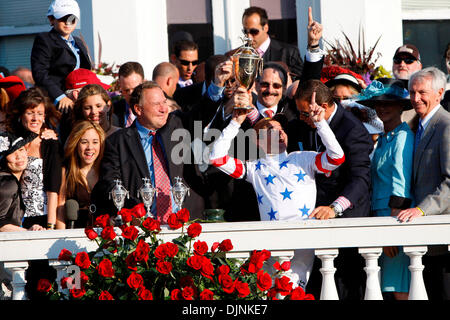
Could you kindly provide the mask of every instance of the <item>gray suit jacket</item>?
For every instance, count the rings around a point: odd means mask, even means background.
[[[450,114],[442,108],[443,107],[438,105],[439,109],[431,119],[415,151],[413,173],[414,193],[416,205],[424,211],[426,215],[445,214],[450,214]]]

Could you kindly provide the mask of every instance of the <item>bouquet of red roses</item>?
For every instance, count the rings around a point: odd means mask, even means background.
[[[209,248],[206,242],[197,239],[203,230],[201,224],[189,220],[189,211],[184,209],[172,214],[167,221],[171,229],[181,229],[181,235],[169,242],[164,242],[157,236],[161,230],[159,221],[145,216],[146,212],[142,203],[131,209],[122,209],[119,213],[124,224],[120,226],[121,235],[116,234],[117,229],[110,225],[110,215],[103,215],[96,218],[94,228],[85,229],[86,237],[98,243],[98,249],[93,252],[83,252],[73,253],[63,248],[58,259],[70,262],[78,267],[80,271],[76,277],[72,275],[61,279],[60,288],[46,279],[39,279],[38,290],[46,293],[50,299],[121,300],[219,300],[223,299],[234,300],[273,299],[308,300],[315,299],[312,295],[306,294],[301,287],[293,288],[293,283],[282,273],[290,269],[290,262],[285,262],[281,265],[277,262],[274,266],[277,271],[273,277],[262,268],[272,254],[266,250],[254,250],[246,261],[226,258],[226,252],[233,250],[233,243],[228,239],[216,242]]]

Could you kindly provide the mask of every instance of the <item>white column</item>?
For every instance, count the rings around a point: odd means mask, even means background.
[[[380,284],[380,268],[378,265],[378,259],[382,252],[382,248],[360,248],[359,252],[364,258],[366,263],[366,267],[364,269],[367,275],[365,295],[365,300],[383,300]]]
[[[321,289],[320,300],[339,300],[337,289],[334,277],[336,270],[334,266],[334,260],[338,254],[338,249],[325,249],[321,250],[315,250],[315,253],[322,262],[322,267],[320,271],[322,275],[322,285]]]
[[[242,29],[242,14],[246,8],[250,7],[250,0],[244,0],[238,1],[232,0],[211,0],[212,10],[212,20],[214,36],[214,54],[223,54],[228,51],[238,47],[243,44],[239,38],[243,36]]]
[[[58,291],[59,291],[66,294],[68,293],[68,289],[62,289],[61,284],[61,280],[62,278],[67,276],[66,268],[72,263],[68,261],[53,260],[49,260],[49,266],[51,266],[56,270],[57,274],[56,278],[56,282],[58,286]]]
[[[28,261],[22,261],[18,262],[4,262],[4,268],[10,270],[12,276],[12,280],[11,284],[13,288],[12,300],[27,300],[25,289],[26,282],[25,277],[25,273],[28,266]]]
[[[410,266],[408,267],[411,273],[411,279],[409,295],[408,300],[428,300],[428,298],[423,278],[423,271],[424,267],[422,263],[422,257],[427,251],[427,246],[413,246],[409,247],[405,246],[404,251],[410,258]]]

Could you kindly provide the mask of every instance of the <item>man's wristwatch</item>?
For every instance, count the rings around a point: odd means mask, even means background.
[[[334,211],[335,215],[335,217],[341,217],[343,214],[343,210],[340,204],[336,202],[333,202],[329,207]]]
[[[308,45],[307,47],[308,51],[312,52],[310,53],[315,53],[320,52],[320,49],[319,44],[315,44],[317,45],[311,45],[313,46]]]

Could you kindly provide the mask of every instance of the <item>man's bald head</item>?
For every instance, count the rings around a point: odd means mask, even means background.
[[[171,63],[167,62],[160,63],[153,69],[152,80],[158,83],[165,93],[170,97],[172,97],[176,89],[178,78],[179,80],[179,72],[177,67]]]

